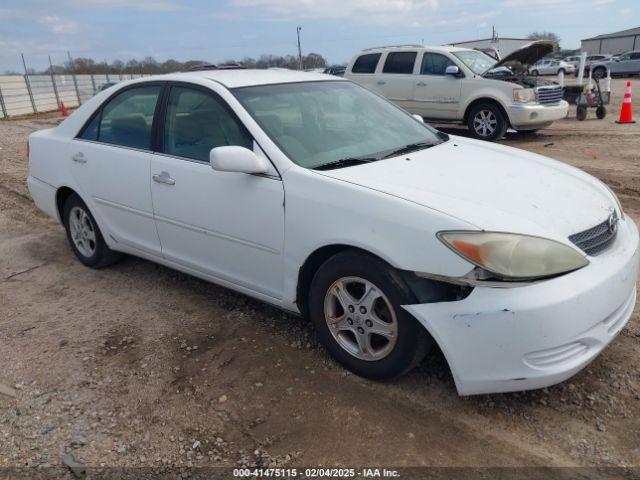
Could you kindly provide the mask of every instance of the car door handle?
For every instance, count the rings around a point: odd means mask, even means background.
[[[422,81],[421,81],[416,84],[416,85],[421,87],[425,86],[429,85],[428,84]]]
[[[386,81],[382,80],[378,80],[376,83],[379,85],[383,85],[386,84]]]
[[[87,160],[83,153],[81,152],[79,152],[77,153],[71,157],[73,161],[79,163],[83,164],[87,162]]]
[[[174,179],[170,177],[169,173],[165,171],[164,171],[159,174],[153,174],[152,178],[154,182],[170,185],[175,185],[175,181]]]

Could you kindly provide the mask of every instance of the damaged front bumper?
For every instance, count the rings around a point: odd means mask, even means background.
[[[607,251],[590,259],[590,266],[560,277],[518,288],[501,288],[477,287],[463,300],[402,306],[409,312],[428,330],[443,352],[449,364],[459,395],[465,395],[525,390],[549,386],[569,378],[592,361],[623,328],[631,316],[636,302],[636,283],[638,275],[638,229],[629,217],[620,222],[616,240]]]

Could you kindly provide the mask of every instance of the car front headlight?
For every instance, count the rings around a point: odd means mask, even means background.
[[[535,90],[531,88],[517,88],[519,89],[514,89],[513,94],[514,101],[520,103],[533,103],[536,101],[536,97]]]
[[[460,256],[479,267],[503,279],[525,280],[548,277],[576,270],[589,264],[587,258],[577,250],[562,243],[552,240],[533,236],[509,233],[470,231],[444,231],[437,234],[438,238],[448,247]]]

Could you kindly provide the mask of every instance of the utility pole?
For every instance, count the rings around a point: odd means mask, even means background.
[[[303,70],[302,52],[301,48],[300,37],[301,28],[299,25],[297,28],[297,42],[298,48],[299,66],[299,70]]]

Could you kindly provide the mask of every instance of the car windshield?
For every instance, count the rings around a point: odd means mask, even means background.
[[[343,81],[319,81],[255,86],[238,88],[233,90],[235,96],[269,136],[294,163],[306,168],[338,167],[368,161],[380,160],[389,156],[396,151],[417,150],[443,142],[447,137],[430,127],[417,121],[407,113],[383,98],[351,82]]]
[[[482,75],[490,69],[497,63],[495,59],[480,51],[474,50],[470,50],[466,51],[457,51],[451,52],[471,70],[478,75]]]

